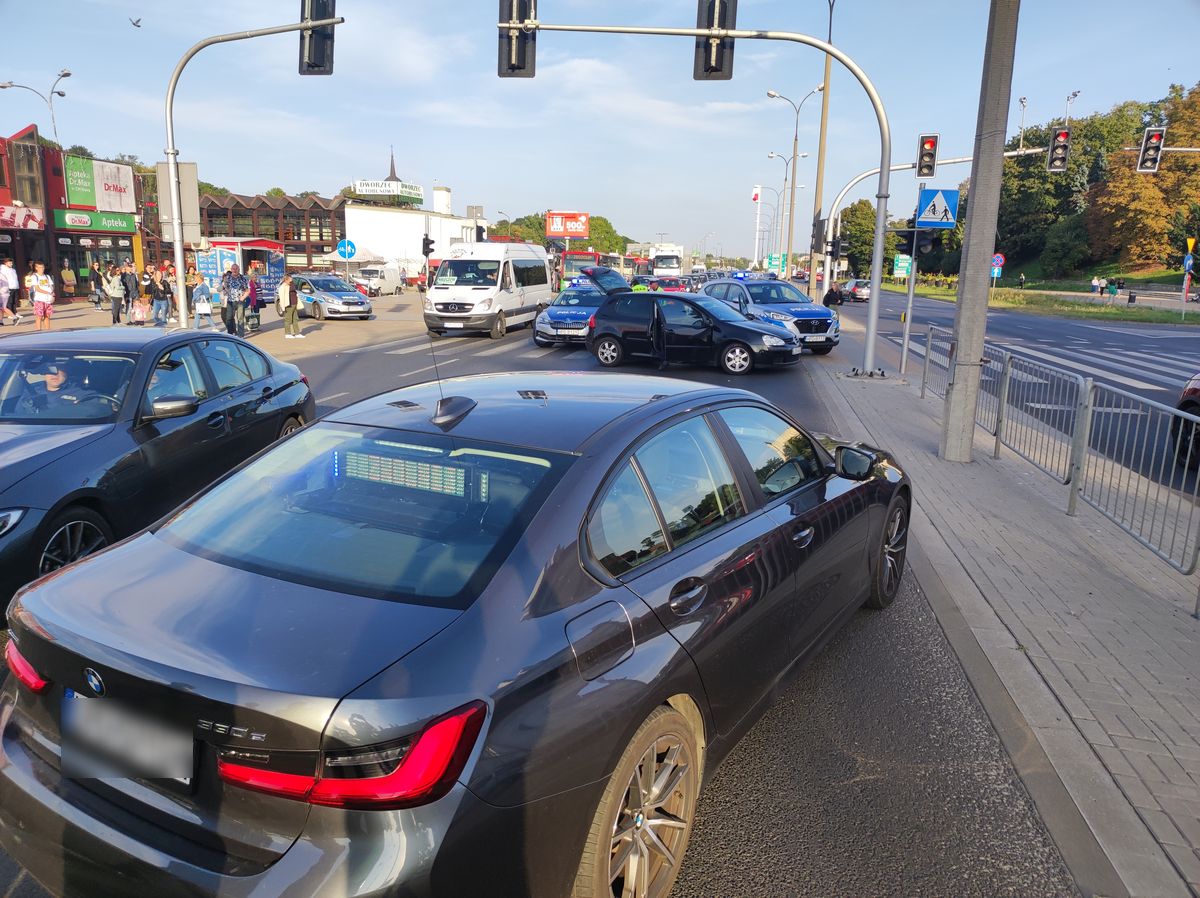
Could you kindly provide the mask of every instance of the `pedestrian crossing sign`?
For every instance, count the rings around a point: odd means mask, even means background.
[[[956,190],[934,188],[920,190],[915,226],[920,229],[951,229],[955,228],[960,192]]]

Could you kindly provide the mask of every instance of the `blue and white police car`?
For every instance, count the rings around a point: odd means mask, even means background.
[[[720,300],[756,319],[777,324],[797,334],[809,350],[818,355],[828,354],[840,342],[840,320],[836,311],[812,300],[809,296],[788,282],[768,279],[762,280],[732,278],[711,281],[704,286],[701,292]]]
[[[542,347],[565,344],[583,344],[587,338],[589,317],[607,297],[587,278],[573,278],[549,306],[535,318],[532,339],[535,344]]]

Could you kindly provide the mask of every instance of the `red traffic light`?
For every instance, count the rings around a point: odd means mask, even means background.
[[[1066,130],[1062,130],[1057,132],[1056,137],[1056,141],[1061,143],[1065,142],[1069,140],[1070,132]]]
[[[1159,144],[1163,139],[1163,134],[1156,132],[1151,132],[1148,138],[1148,142],[1151,144]]]
[[[926,138],[923,142],[922,146],[924,150],[934,150],[937,145],[937,141],[932,138]]]

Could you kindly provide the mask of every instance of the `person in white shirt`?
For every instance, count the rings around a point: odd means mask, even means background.
[[[12,319],[14,326],[20,323],[22,316],[14,313],[9,306],[10,301],[19,296],[20,283],[16,275],[13,258],[5,258],[0,266],[0,310],[5,320]]]
[[[53,279],[45,273],[45,264],[37,260],[34,264],[34,270],[26,277],[26,284],[33,305],[36,322],[36,330],[41,331],[50,329],[51,318],[53,314],[54,294],[54,286]]]

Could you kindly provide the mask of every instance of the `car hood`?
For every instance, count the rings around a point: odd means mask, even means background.
[[[312,295],[327,299],[338,301],[349,299],[364,299],[363,294],[356,290],[342,292],[326,291],[319,291]]]
[[[154,533],[145,533],[81,563],[60,569],[20,595],[9,609],[10,621],[79,656],[151,679],[172,678],[186,683],[202,678],[283,693],[340,698],[429,639],[459,616],[458,611],[337,593],[236,569],[173,547]]]
[[[590,317],[596,311],[596,307],[568,307],[560,308],[552,306],[546,310],[549,319],[553,321],[582,321],[586,322]]]
[[[770,305],[758,306],[757,309],[764,311],[770,310],[783,312],[800,319],[810,319],[814,318],[827,319],[833,317],[832,312],[824,306],[813,303],[804,303],[791,305]]]
[[[36,471],[54,462],[111,431],[114,425],[106,423],[91,425],[58,425],[0,424],[0,490],[9,488]]]

